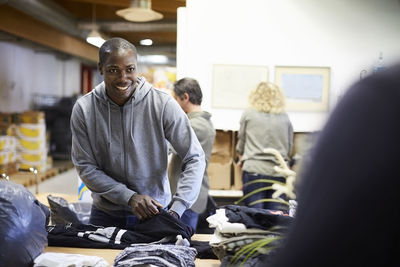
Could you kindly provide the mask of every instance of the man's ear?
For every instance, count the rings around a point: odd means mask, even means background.
[[[101,75],[103,75],[102,66],[102,64],[100,63],[98,63],[98,69]]]
[[[183,100],[189,101],[189,97],[190,98],[188,93],[184,93],[183,98]]]

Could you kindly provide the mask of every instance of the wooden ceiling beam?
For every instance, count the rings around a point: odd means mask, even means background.
[[[85,3],[96,4],[107,5],[123,7],[129,7],[130,5],[130,0],[93,0],[69,0],[71,1]]]
[[[156,10],[160,12],[166,12],[175,13],[177,12],[177,8],[182,6],[186,6],[186,0],[152,0],[152,9]],[[97,4],[114,6],[123,7],[129,7],[130,5],[130,0],[111,0],[113,1],[107,0],[72,0],[70,1],[77,2],[93,4]]]
[[[7,5],[3,5],[0,9],[0,29],[11,34],[34,42],[54,49],[65,53],[86,59],[94,62],[98,62],[98,48],[87,43],[75,37],[66,34],[15,9]]]
[[[177,9],[179,7],[186,6],[186,1],[168,0],[170,1],[162,0],[152,0],[152,9],[162,13],[174,13],[176,17]]]

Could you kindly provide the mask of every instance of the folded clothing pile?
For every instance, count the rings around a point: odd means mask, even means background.
[[[280,211],[278,211],[234,205],[227,205],[217,210],[215,215],[208,217],[207,220],[211,228],[215,228],[214,234],[211,239],[210,244],[213,251],[218,257],[222,261],[221,266],[233,265],[236,263],[242,263],[242,266],[254,266],[259,260],[266,261],[264,255],[270,255],[275,252],[275,248],[279,247],[287,227],[294,219]]]

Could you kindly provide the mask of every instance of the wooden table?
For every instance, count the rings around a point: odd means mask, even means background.
[[[48,247],[43,251],[46,252],[67,253],[72,254],[79,254],[91,256],[98,256],[103,258],[112,266],[116,257],[122,250],[114,249],[105,249],[83,248],[61,247]],[[196,258],[195,263],[195,267],[216,267],[220,266],[220,261],[213,259],[200,259]],[[212,235],[204,234],[195,234],[192,238],[193,240],[202,241],[209,241]]]

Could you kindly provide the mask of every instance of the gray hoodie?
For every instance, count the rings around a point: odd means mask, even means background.
[[[130,213],[128,202],[134,193],[149,195],[166,207],[171,202],[171,193],[167,175],[168,153],[168,143],[169,141],[183,160],[183,174],[180,179],[177,191],[173,198],[172,209],[180,215],[194,203],[198,196],[205,168],[205,156],[200,144],[191,127],[188,118],[174,99],[169,95],[154,88],[142,78],[138,78],[137,87],[132,97],[122,107],[115,104],[106,94],[104,82],[95,87],[93,91],[80,98],[74,106],[71,117],[72,143],[72,159],[82,180],[91,191],[94,205],[100,209],[112,215],[123,216]]]

